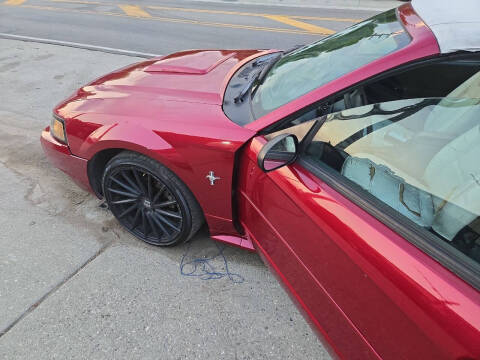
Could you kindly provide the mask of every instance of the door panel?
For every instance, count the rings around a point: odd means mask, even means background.
[[[281,199],[276,193],[280,190],[275,188],[268,189],[264,186],[269,184],[263,180],[267,176],[257,170],[257,164],[249,160],[244,163],[246,172],[252,175],[247,182],[240,185],[239,200],[240,207],[239,215],[242,220],[242,224],[252,239],[264,261],[269,265],[284,286],[294,302],[299,306],[307,319],[323,339],[326,346],[330,349],[332,353],[346,359],[360,358],[365,359],[379,359],[369,345],[362,339],[362,335],[357,331],[316,279],[313,274],[308,272],[293,250],[269,222],[255,204],[260,204],[260,197],[265,197]],[[293,223],[301,222],[302,215],[294,207],[292,213],[281,204],[277,203],[279,211],[285,210],[289,217],[288,222]],[[255,200],[250,198],[252,188],[255,183],[261,186],[255,190]]]
[[[264,174],[257,165],[256,157],[265,140],[259,137],[252,140],[241,156],[239,190],[239,212],[240,220],[267,262],[274,269],[315,327],[341,358],[431,359],[476,358],[480,355],[480,312],[480,301],[478,292],[381,223],[336,192],[297,164]]]

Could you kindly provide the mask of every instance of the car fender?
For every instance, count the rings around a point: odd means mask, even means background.
[[[80,147],[78,155],[89,160],[96,154],[103,150],[110,149],[123,149],[143,154],[160,162],[174,172],[185,182],[185,180],[182,175],[186,172],[193,172],[192,168],[186,159],[170,144],[156,132],[139,125],[131,126],[127,123],[116,123],[108,125],[104,125],[100,127],[88,136]]]
[[[178,134],[173,135],[177,144],[171,144],[165,137],[172,138],[172,134],[163,134],[158,131],[145,128],[137,121],[123,121],[100,126],[88,136],[78,148],[78,155],[90,161],[97,154],[104,150],[122,149],[140,153],[157,161],[168,168],[184,182],[198,201],[208,223],[212,234],[236,233],[232,217],[232,180],[235,152],[236,148],[223,145],[224,149],[208,140],[192,154],[188,148],[189,136]],[[210,170],[215,170],[215,174],[220,178],[212,187],[206,177]],[[209,162],[199,162],[198,158],[210,158]],[[179,144],[188,144],[180,148]]]

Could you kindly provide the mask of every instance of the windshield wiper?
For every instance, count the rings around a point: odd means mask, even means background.
[[[301,48],[305,47],[304,43],[302,46],[302,44],[298,44],[296,45],[291,48],[287,50],[283,51],[283,56],[290,54]]]
[[[252,63],[253,67],[257,67],[269,62],[278,55],[278,51],[277,53],[271,53],[267,55],[259,57]]]
[[[272,60],[264,67],[263,68],[260,73],[257,80],[259,85],[262,84],[266,77],[266,76],[268,73],[277,62],[283,57],[283,53],[278,53],[276,57],[272,58]]]
[[[280,59],[304,46],[305,45],[297,45],[292,48],[282,52],[278,52],[273,54],[270,54],[268,59],[262,59],[254,63],[254,66],[260,66],[264,61],[268,63],[263,67],[261,71],[257,72],[253,77],[242,90],[234,99],[235,103],[243,102],[244,98],[255,85],[258,85],[252,93],[252,97],[258,88],[264,81],[267,75],[272,68]]]
[[[243,102],[244,98],[253,87],[256,83],[261,84],[265,78],[268,72],[278,60],[282,57],[282,53],[277,53],[276,56],[272,57],[268,64],[263,67],[261,71],[258,71],[246,85],[242,90],[234,99],[235,103]]]
[[[246,95],[251,89],[255,84],[261,73],[261,71],[259,71],[255,73],[255,74],[252,78],[242,90],[234,99],[234,103],[243,102],[244,98]]]

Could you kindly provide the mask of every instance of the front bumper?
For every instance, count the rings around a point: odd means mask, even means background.
[[[41,143],[46,156],[53,165],[61,170],[72,178],[77,185],[86,190],[93,193],[88,177],[87,170],[87,160],[73,155],[67,145],[61,143],[52,137],[49,126],[42,131],[41,138]]]

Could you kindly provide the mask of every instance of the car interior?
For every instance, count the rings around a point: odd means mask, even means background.
[[[326,100],[312,110],[298,117],[289,124],[293,125],[314,119],[320,116],[360,106],[404,99],[435,97],[445,97],[480,70],[480,56],[476,54],[468,55],[464,54],[450,58],[430,60],[395,71],[390,75],[384,76],[353,87],[340,95]]]
[[[452,89],[444,86],[436,94],[432,84],[431,95],[439,95],[441,91],[446,97],[440,99],[427,96],[421,91],[422,85],[415,83],[412,73],[392,79],[385,79],[386,83],[369,85],[361,90],[356,89],[348,99],[344,96],[343,103],[355,106],[328,115],[306,150],[307,159],[326,165],[340,174],[418,225],[437,235],[476,261],[480,263],[480,168],[477,163],[480,153],[480,70],[472,71],[471,67],[461,73],[462,82]],[[294,128],[299,127],[301,138],[305,135],[305,126],[298,125],[288,131],[295,133]],[[364,106],[365,97],[381,103]],[[405,91],[418,98],[405,100]],[[394,91],[404,100],[394,99]],[[438,87],[443,77],[434,81]],[[411,84],[408,90],[400,84]],[[384,86],[393,90],[381,92]],[[338,109],[344,105],[332,103]],[[454,77],[447,81],[452,86]]]

